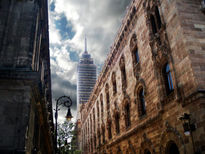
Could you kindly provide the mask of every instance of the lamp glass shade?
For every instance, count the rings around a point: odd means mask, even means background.
[[[185,131],[184,134],[185,136],[189,136],[190,135],[190,131]]]
[[[73,117],[71,113],[70,108],[68,108],[67,115],[66,114],[66,119],[67,121],[71,121],[72,117]]]

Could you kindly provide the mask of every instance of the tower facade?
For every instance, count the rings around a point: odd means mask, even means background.
[[[77,97],[78,104],[82,104],[87,102],[89,98],[94,86],[96,82],[96,65],[95,65],[91,56],[87,51],[87,41],[85,37],[85,50],[80,59],[78,65],[77,72],[78,76],[77,83]]]
[[[48,15],[47,0],[0,0],[0,81],[0,114],[1,118],[0,123],[0,154],[30,154],[39,153],[50,154],[54,153],[54,149],[53,134],[54,130],[52,112],[51,86],[50,69],[49,44],[48,25]]]

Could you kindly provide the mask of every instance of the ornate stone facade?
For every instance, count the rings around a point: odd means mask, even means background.
[[[51,93],[50,63],[49,48],[48,23],[48,15],[47,0],[0,0],[0,114],[1,118],[0,123],[0,154],[51,154],[55,152],[55,145],[53,141],[54,133]]]
[[[201,0],[189,0],[185,1],[171,0],[133,0],[129,7],[126,15],[122,22],[122,25],[114,42],[105,64],[87,104],[81,106],[81,148],[84,154],[96,153],[133,154],[153,154],[157,153],[166,154],[191,154],[195,152],[201,153],[205,153],[205,50],[205,15],[201,9]],[[197,130],[188,131],[192,133],[186,137],[183,130],[187,128],[179,118],[185,113],[191,114],[190,124],[195,124]]]

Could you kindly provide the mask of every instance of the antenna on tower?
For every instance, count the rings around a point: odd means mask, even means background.
[[[87,53],[87,38],[85,33],[85,53]]]

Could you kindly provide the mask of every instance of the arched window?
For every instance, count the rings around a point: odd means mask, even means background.
[[[96,130],[96,126],[95,113],[95,109],[93,107],[93,126],[94,132],[94,134]]]
[[[130,117],[130,105],[128,102],[125,106],[125,123],[127,129],[131,124]]]
[[[174,141],[170,141],[167,145],[166,150],[166,154],[179,154],[179,150],[175,142]]]
[[[154,17],[151,13],[150,17],[152,28],[153,34],[156,34],[157,33],[157,29]]]
[[[110,85],[106,84],[105,91],[106,95],[107,107],[107,112],[109,116],[110,110],[110,106],[109,93],[109,86]]]
[[[96,141],[97,143],[96,138],[96,134],[94,134],[94,148],[98,147],[97,146],[97,144]]]
[[[112,75],[112,80],[113,90],[113,94],[114,96],[117,92],[117,88],[116,79],[116,75],[114,71]]]
[[[120,67],[121,73],[122,85],[122,89],[125,90],[127,86],[126,75],[125,64],[125,60],[123,55],[120,60]]]
[[[108,123],[108,138],[111,139],[112,137],[112,127],[111,126],[112,122],[110,120]]]
[[[140,116],[142,116],[146,114],[146,110],[145,101],[144,94],[144,90],[142,87],[139,92],[139,112]]]
[[[101,119],[103,119],[104,114],[104,110],[103,99],[103,95],[101,93],[100,97],[101,107]]]
[[[98,143],[99,147],[101,144],[101,135],[99,130],[98,132]]]
[[[116,133],[119,134],[120,132],[120,116],[118,112],[115,116],[115,121]]]
[[[157,6],[155,8],[155,14],[156,16],[158,29],[161,29],[161,20],[159,10]]]
[[[105,143],[105,128],[103,126],[102,131],[103,139],[103,143]]]
[[[90,150],[92,153],[93,149],[93,145],[92,147],[93,143],[93,139],[91,137],[90,141],[91,145],[90,143]]]
[[[162,24],[159,10],[157,6],[154,8],[154,13],[150,15],[151,24],[153,33],[155,34],[156,33],[161,29]]]
[[[151,153],[147,148],[144,153],[145,154],[151,154]]]
[[[137,47],[134,51],[136,64],[137,63],[139,63],[139,59],[138,48]]]
[[[168,63],[166,64],[165,65],[163,69],[163,75],[164,73],[163,77],[164,76],[165,85],[167,94],[169,94],[174,90],[172,77],[169,64]]]
[[[99,120],[99,102],[97,100],[97,114]]]
[[[90,133],[92,133],[93,127],[92,114],[90,116]]]

